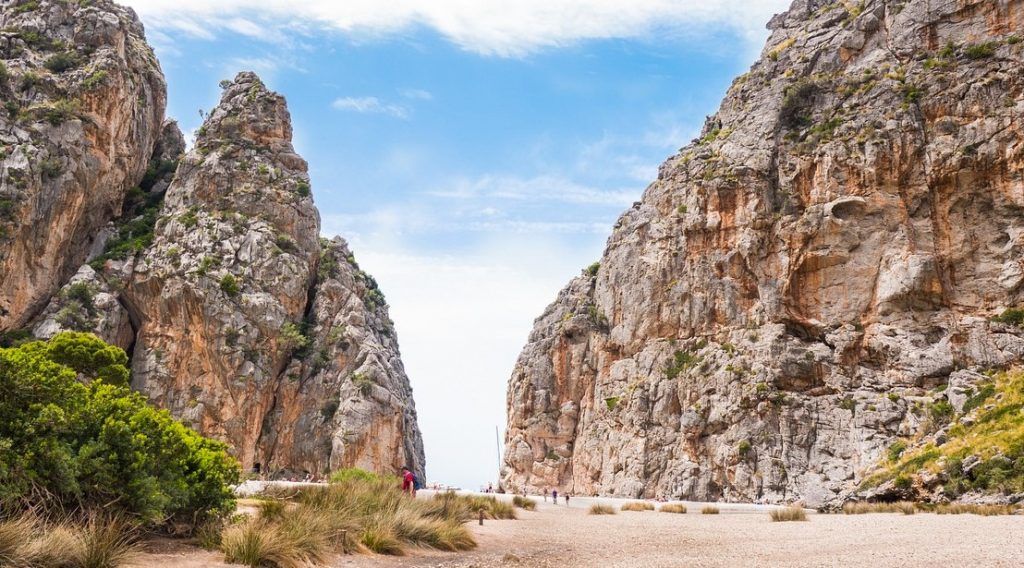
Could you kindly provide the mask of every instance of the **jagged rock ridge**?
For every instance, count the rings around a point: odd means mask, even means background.
[[[982,379],[977,370],[1010,365],[1024,357],[1022,330],[990,319],[1023,299],[1024,139],[1021,135],[1023,2],[1018,0],[882,1],[797,0],[769,24],[772,34],[759,61],[732,85],[718,113],[708,119],[701,138],[667,161],[641,201],[619,219],[600,264],[571,282],[538,320],[510,378],[503,482],[507,489],[557,487],[574,493],[698,499],[803,501],[813,505],[842,501],[895,438],[921,436],[941,427],[929,411],[952,376],[963,387]]]
[[[424,458],[412,395],[384,298],[372,277],[360,270],[343,239],[322,240],[305,161],[293,151],[290,117],[283,97],[268,90],[254,73],[242,73],[224,84],[222,101],[207,117],[192,150],[186,153],[183,137],[173,120],[162,123],[165,95],[163,78],[134,13],[110,2],[70,3],[43,0],[37,3],[4,2],[0,20],[21,27],[2,31],[6,44],[23,50],[19,58],[5,62],[13,81],[45,56],[24,49],[24,41],[75,56],[73,68],[44,78],[53,89],[29,94],[41,101],[84,91],[74,113],[101,103],[106,114],[68,115],[59,129],[31,113],[0,125],[0,139],[21,141],[5,153],[5,180],[29,171],[38,176],[20,184],[15,207],[38,207],[41,213],[11,219],[22,222],[0,240],[4,287],[0,295],[0,329],[8,339],[24,328],[43,338],[64,330],[92,331],[130,352],[134,387],[201,432],[228,441],[246,469],[259,463],[265,471],[321,474],[340,467],[355,466],[390,473],[407,464],[423,476]],[[39,178],[48,166],[35,148],[52,146],[64,153],[66,177]],[[98,147],[116,158],[84,157]],[[90,89],[103,90],[91,104]]]

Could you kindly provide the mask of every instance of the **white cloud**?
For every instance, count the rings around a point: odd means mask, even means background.
[[[409,109],[401,105],[386,103],[376,97],[369,96],[365,97],[344,97],[333,100],[332,107],[339,110],[350,111],[365,114],[385,114],[396,118],[405,119],[409,117]]]
[[[759,44],[765,36],[764,26],[773,13],[786,9],[791,0],[623,0],[403,0],[384,2],[376,0],[217,0],[122,0],[138,11],[147,24],[159,28],[175,28],[198,37],[210,37],[216,28],[234,28],[242,34],[253,30],[251,25],[237,23],[240,18],[269,30],[287,29],[299,34],[307,33],[310,26],[326,26],[349,34],[376,35],[397,33],[417,26],[430,27],[463,49],[487,55],[520,56],[546,48],[565,46],[582,40],[645,37],[657,32],[698,33],[715,26],[731,28],[750,42]],[[272,41],[273,34],[265,34]]]
[[[445,189],[427,192],[428,195],[456,199],[492,199],[522,201],[548,201],[577,204],[627,206],[639,197],[639,189],[603,190],[587,186],[557,175],[542,175],[530,178],[496,175],[487,175],[476,179],[458,179]]]
[[[399,92],[406,99],[428,101],[433,99],[433,95],[428,91],[421,89],[404,89]]]

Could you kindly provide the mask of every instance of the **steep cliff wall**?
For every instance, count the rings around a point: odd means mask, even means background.
[[[166,99],[163,76],[151,48],[146,44],[142,27],[133,12],[105,0],[88,3],[43,0],[36,2],[4,0],[0,4],[0,94],[5,108],[0,112],[0,332],[23,327],[83,262],[101,234],[100,229],[119,214],[127,192],[142,179],[160,131]]]
[[[179,165],[158,218],[154,243],[134,264],[125,299],[140,321],[132,362],[133,386],[202,432],[230,441],[242,465],[320,473],[348,464],[391,473],[405,463],[422,472],[423,454],[412,398],[382,296],[370,277],[359,271],[344,242],[320,242],[318,213],[312,200],[306,162],[292,149],[290,118],[283,97],[267,90],[253,73],[242,73],[230,84],[200,130],[194,147]]]
[[[320,474],[351,465],[391,474],[407,464],[423,476],[424,458],[413,399],[384,297],[372,277],[360,270],[343,239],[322,240],[305,161],[293,150],[290,116],[283,97],[268,90],[254,73],[243,73],[225,84],[221,102],[207,117],[190,152],[175,122],[163,120],[166,93],[162,75],[133,12],[109,2],[0,1],[0,43],[5,59],[0,77],[7,113],[0,111],[3,179],[0,189],[0,324],[0,340],[11,341],[26,330],[41,338],[66,330],[90,331],[130,352],[134,388],[203,433],[227,441],[246,468],[258,463],[271,472]]]
[[[943,427],[934,409],[952,375],[963,387],[981,379],[976,370],[1010,365],[1024,357],[1022,330],[990,318],[1021,303],[1024,278],[1024,139],[1021,135],[1024,2],[1017,0],[797,1],[769,24],[772,34],[759,61],[732,85],[717,114],[709,118],[701,137],[667,161],[641,201],[619,219],[600,263],[571,282],[538,320],[510,380],[503,480],[507,488],[558,486],[574,493],[704,499],[835,502],[851,491],[896,437],[921,437]]]

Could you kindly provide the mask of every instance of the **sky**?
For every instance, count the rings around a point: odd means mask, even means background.
[[[770,16],[787,8],[789,0],[331,0],[121,0],[139,13],[168,80],[169,109],[189,138],[219,98],[219,81],[251,69],[289,101],[296,150],[307,159],[324,235],[347,238],[361,266],[375,276],[388,301],[416,403],[426,451],[428,480],[474,489],[497,479],[496,427],[504,441],[506,384],[535,320],[569,280],[600,257],[615,220],[655,177],[659,164],[697,136],[706,115],[713,114],[732,79],[747,70],[762,48]]]

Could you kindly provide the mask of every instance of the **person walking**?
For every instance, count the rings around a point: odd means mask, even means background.
[[[558,502],[558,493],[557,489],[553,489],[551,493],[552,495],[552,501],[556,506]]]
[[[549,492],[547,488],[545,487],[543,491],[543,496],[544,502],[547,502]]]
[[[567,493],[565,495],[565,501],[567,508],[569,505],[570,495],[571,494]]]
[[[403,493],[408,493],[411,497],[415,498],[416,494],[416,479],[414,474],[410,471],[408,467],[404,466],[402,468],[402,489]]]

